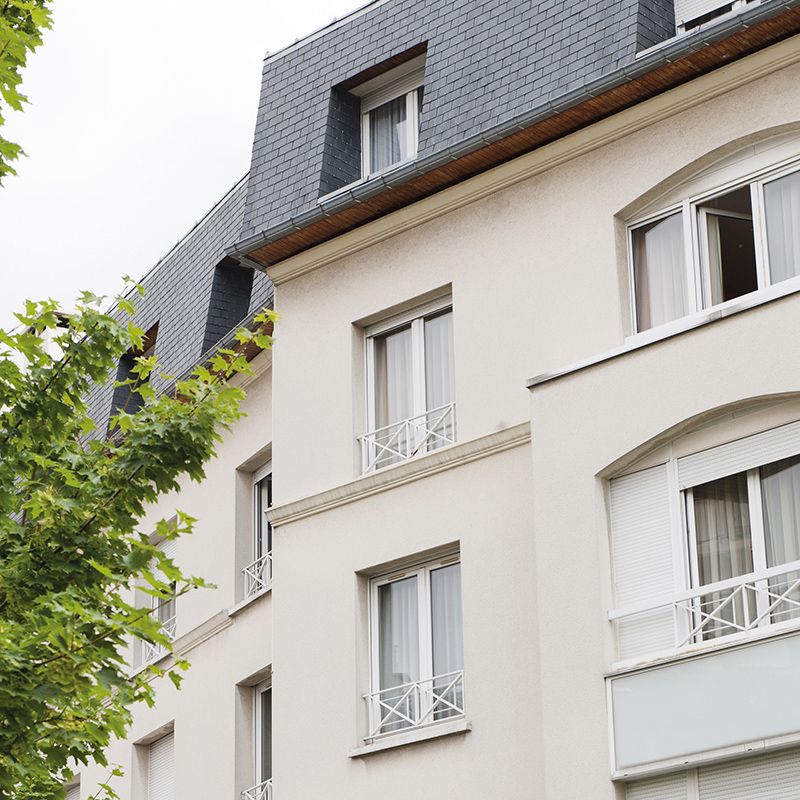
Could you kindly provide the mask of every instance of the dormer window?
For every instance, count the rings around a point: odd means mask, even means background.
[[[419,56],[350,90],[361,98],[361,133],[362,177],[378,174],[396,165],[414,158],[418,148],[419,121],[424,79],[424,56]]]
[[[678,34],[690,32],[714,20],[744,7],[749,3],[757,0],[675,0],[675,16]]]

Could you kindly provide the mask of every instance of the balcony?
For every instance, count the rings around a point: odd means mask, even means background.
[[[245,599],[249,598],[270,587],[271,585],[273,573],[272,554],[270,552],[253,561],[242,570],[244,582]]]
[[[273,800],[273,783],[271,778],[255,786],[243,791],[241,794],[241,800]]]
[[[369,708],[369,733],[365,738],[366,742],[387,734],[417,729],[464,716],[464,670],[413,682],[370,693],[364,696]]]
[[[167,654],[167,648],[162,643],[153,643],[142,640],[142,665],[152,664]],[[171,641],[175,639],[176,625],[176,616],[174,615],[161,622],[161,629],[163,634]],[[161,609],[157,608],[151,612],[151,616],[157,619]]]
[[[364,473],[407,460],[421,454],[455,443],[455,402],[377,429],[358,438],[362,451],[362,464]]]
[[[800,625],[800,560],[677,593],[672,598],[634,608],[615,610],[608,617],[617,627],[623,655],[634,656],[636,661],[681,654],[706,643],[734,642],[740,639],[747,639],[772,627],[778,629]],[[636,631],[638,641],[657,649],[646,653],[640,645],[632,650],[625,646],[626,638],[631,631]]]

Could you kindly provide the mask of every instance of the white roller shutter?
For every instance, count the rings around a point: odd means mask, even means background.
[[[681,489],[687,488],[775,461],[800,453],[800,422],[795,422],[678,459],[679,484]]]
[[[69,787],[66,792],[66,796],[65,800],[80,800],[80,783],[74,785]]]
[[[148,785],[148,800],[175,800],[174,781],[174,733],[168,735],[152,743],[149,748]]]
[[[675,0],[675,16],[676,24],[681,25],[722,7],[731,5],[731,0]]]
[[[177,539],[171,539],[169,540],[164,540],[158,545],[158,549],[166,556],[174,561],[176,559],[177,551]]]
[[[800,751],[794,750],[772,755],[755,757],[737,762],[702,768],[698,770],[699,796],[700,800],[798,800],[800,796]]]
[[[626,788],[626,800],[687,800],[687,778],[685,772],[677,775],[662,776],[657,778],[630,783]]]
[[[675,591],[669,492],[666,464],[611,480],[610,503],[612,534],[612,552],[616,608],[623,608],[655,602]],[[625,659],[674,647],[673,615],[671,609],[663,609],[618,621],[619,658]]]

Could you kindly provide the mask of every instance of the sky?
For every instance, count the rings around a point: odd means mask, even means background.
[[[141,277],[248,169],[264,57],[363,4],[363,0],[118,0],[53,0],[54,26],[30,61],[23,77],[23,90],[31,102],[22,113],[10,112],[2,134],[22,145],[28,156],[15,164],[19,175],[7,178],[0,190],[0,328],[15,325],[13,314],[26,299],[53,297],[68,307],[82,289],[113,296],[122,286],[121,276]]]

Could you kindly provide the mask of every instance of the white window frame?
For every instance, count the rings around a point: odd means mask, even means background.
[[[764,196],[764,185],[800,171],[800,158],[794,157],[789,161],[747,174],[654,212],[634,218],[627,226],[627,243],[629,310],[633,335],[650,335],[653,331],[665,329],[694,314],[705,313],[737,304],[746,294],[714,305],[710,301],[710,275],[705,231],[698,220],[702,213],[700,206],[712,199],[745,187],[750,187],[757,280],[757,288],[752,295],[774,286],[800,286],[800,275],[773,284],[770,274]],[[633,240],[635,230],[668,217],[676,213],[682,214],[684,237],[684,261],[686,276],[688,309],[685,315],[660,325],[639,330],[636,298],[636,277]],[[727,211],[723,215],[732,216]]]
[[[437,677],[433,671],[433,658],[431,612],[431,592],[430,587],[431,573],[438,569],[456,564],[461,564],[461,553],[457,551],[443,555],[437,559],[418,563],[371,579],[369,590],[370,662],[370,681],[371,693],[380,692],[380,638],[379,591],[380,587],[415,576],[417,580],[417,596],[419,651],[419,681],[429,681]],[[407,728],[403,728],[382,735],[389,735],[404,732]]]
[[[269,541],[269,536],[266,529],[260,526],[264,525],[271,527],[266,517],[266,509],[260,509],[260,489],[259,484],[266,478],[272,476],[272,463],[268,462],[252,473],[252,501],[253,523],[251,542],[251,549],[252,561],[258,558],[259,547]],[[272,488],[270,488],[270,495],[268,508],[272,508]],[[264,518],[259,520],[259,514]]]
[[[385,76],[381,76],[352,91],[361,95],[361,168],[362,178],[367,178],[381,173],[414,159],[418,153],[420,108],[418,90],[424,86],[424,56],[395,71],[391,71]],[[371,158],[370,147],[370,112],[391,101],[404,96],[406,101],[406,159],[396,162],[377,172],[371,172],[370,167]],[[394,78],[398,71],[401,74]]]
[[[402,314],[396,315],[370,327],[365,331],[366,341],[365,353],[366,357],[365,371],[366,377],[367,431],[373,431],[377,428],[376,409],[375,346],[375,338],[411,324],[412,348],[412,364],[411,371],[413,406],[413,416],[423,415],[431,409],[426,409],[425,356],[424,323],[426,318],[448,311],[453,314],[453,303],[452,296],[448,295]]]
[[[263,778],[262,773],[261,755],[262,741],[262,706],[261,699],[264,692],[273,690],[271,681],[265,681],[254,687],[254,713],[253,717],[254,727],[254,749],[253,774],[254,786],[258,786],[266,780],[272,780]]]

